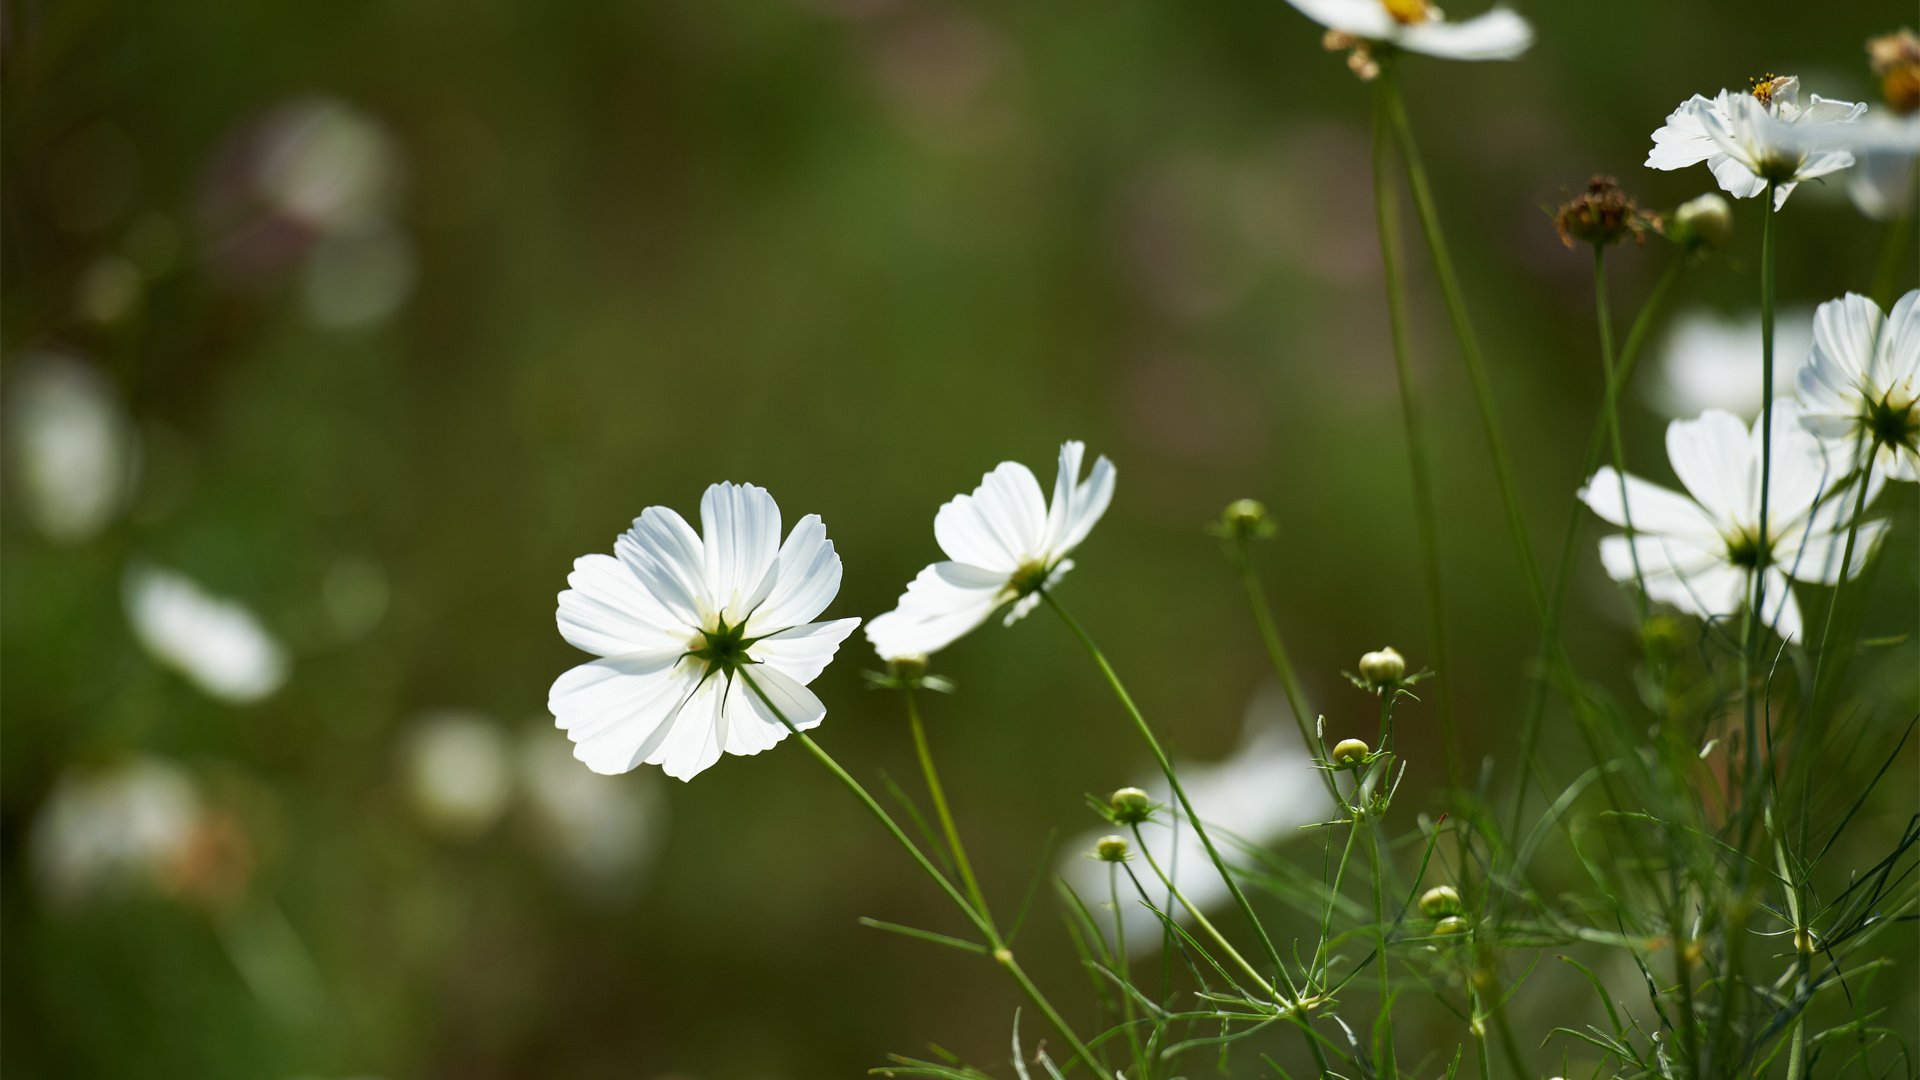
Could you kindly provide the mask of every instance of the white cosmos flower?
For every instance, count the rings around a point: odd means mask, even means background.
[[[1833,144],[1831,128],[1856,122],[1866,108],[1864,104],[1828,99],[1814,93],[1803,107],[1799,100],[1799,81],[1795,76],[1758,81],[1750,91],[1723,90],[1712,99],[1696,94],[1670,114],[1665,125],[1653,133],[1653,147],[1644,165],[1650,168],[1673,171],[1706,161],[1722,189],[1738,199],[1758,196],[1775,182],[1775,207],[1782,206],[1798,182],[1824,176],[1853,165],[1854,154]]]
[[[1288,0],[1298,11],[1336,33],[1413,52],[1447,59],[1470,60],[1506,60],[1516,58],[1532,45],[1533,33],[1528,23],[1514,11],[1499,7],[1460,22],[1450,22],[1437,6],[1425,0]]]
[[[930,655],[968,633],[1009,602],[1014,605],[1003,622],[1009,626],[1038,606],[1041,591],[1054,586],[1074,564],[1067,556],[1083,542],[1111,502],[1116,471],[1107,457],[1098,457],[1084,483],[1080,478],[1085,446],[1077,440],[1062,444],[1052,503],[1048,504],[1032,471],[1018,462],[1004,462],[986,475],[970,495],[958,495],[939,509],[934,522],[935,539],[949,560],[929,565],[910,583],[894,610],[870,621],[866,635],[883,659]]]
[[[1728,317],[1707,309],[1693,309],[1679,316],[1665,338],[1658,362],[1644,388],[1650,405],[1669,419],[1691,418],[1713,409],[1730,412],[1749,421],[1762,411],[1764,392],[1762,376],[1762,325],[1758,310]],[[1776,314],[1773,387],[1776,398],[1793,394],[1795,375],[1812,345],[1813,312],[1804,308],[1782,310]]]
[[[1812,353],[1796,379],[1804,424],[1814,433],[1849,448],[1864,441],[1877,470],[1896,480],[1920,481],[1920,289],[1901,296],[1887,318],[1870,299],[1853,293],[1821,305],[1816,312]]]
[[[194,581],[174,571],[136,563],[128,568],[123,585],[123,600],[130,622],[143,645],[157,660],[179,671],[206,693],[221,700],[243,705],[265,698],[281,687],[287,675],[288,660],[281,646],[246,608],[211,595]]]
[[[616,541],[614,555],[592,554],[576,560],[567,590],[559,594],[557,618],[561,635],[574,646],[601,658],[565,672],[551,687],[548,707],[575,744],[575,756],[598,773],[625,773],[643,763],[660,765],[668,775],[687,780],[714,764],[722,753],[752,755],[778,744],[790,730],[817,727],[827,710],[806,685],[819,675],[859,619],[813,622],[839,591],[842,567],[818,515],[803,516],[782,544],[780,512],[773,498],[758,486],[723,483],[708,487],[701,504],[702,536],[671,508],[648,507]]]
[[[180,768],[159,759],[140,758],[100,768],[67,771],[57,779],[46,801],[34,818],[30,839],[31,862],[37,883],[50,900],[70,904],[162,874],[185,855],[202,814],[201,796],[190,778]]]
[[[45,535],[56,542],[79,542],[99,533],[125,505],[131,478],[134,443],[130,426],[106,378],[84,361],[58,353],[45,352],[26,355],[11,383],[5,409],[6,431],[12,474],[20,489],[27,518]]]
[[[1625,480],[1625,508],[1620,477],[1612,468],[1601,468],[1579,495],[1601,518],[1624,527],[1630,509],[1633,545],[1625,535],[1607,536],[1600,543],[1601,560],[1610,576],[1624,584],[1635,581],[1635,555],[1650,597],[1706,619],[1723,619],[1742,611],[1751,598],[1755,569],[1764,571],[1765,621],[1785,639],[1800,640],[1803,630],[1801,615],[1787,579],[1829,585],[1837,583],[1848,521],[1839,516],[1851,510],[1852,495],[1834,489],[1843,471],[1828,460],[1824,444],[1802,426],[1797,405],[1789,400],[1775,405],[1766,552],[1758,545],[1762,434],[1760,421],[1750,428],[1730,413],[1715,411],[1668,425],[1667,444],[1671,464],[1688,494],[1682,494],[1629,475]],[[1885,521],[1863,522],[1849,575],[1863,565],[1885,527]]]

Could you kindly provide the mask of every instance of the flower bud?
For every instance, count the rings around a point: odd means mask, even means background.
[[[918,680],[926,675],[929,662],[925,655],[917,654],[908,654],[888,659],[889,673],[897,679],[904,681]]]
[[[1730,203],[1717,193],[1706,193],[1683,204],[1675,211],[1671,233],[1673,238],[1685,247],[1710,249],[1723,247],[1730,241],[1733,231],[1733,218]]]
[[[1246,497],[1230,503],[1223,511],[1221,529],[1228,537],[1247,538],[1268,535],[1271,531],[1267,508],[1260,502]]]
[[[1360,676],[1375,688],[1388,687],[1398,684],[1406,675],[1406,661],[1392,646],[1366,653],[1360,659],[1358,667]]]
[[[1129,858],[1130,848],[1128,841],[1123,837],[1116,835],[1109,835],[1101,838],[1095,843],[1094,854],[1099,860],[1111,863],[1125,862]]]
[[[1350,738],[1340,741],[1332,750],[1332,761],[1336,767],[1346,769],[1355,768],[1363,764],[1370,753],[1370,748],[1366,742],[1356,738]]]
[[[1155,806],[1149,794],[1138,787],[1124,787],[1113,792],[1108,801],[1112,819],[1115,823],[1130,825],[1142,823],[1149,818]]]
[[[1457,936],[1470,932],[1471,926],[1465,919],[1457,916],[1449,916],[1439,920],[1434,927],[1434,933],[1441,936]]]
[[[1459,894],[1455,888],[1449,885],[1440,885],[1427,890],[1419,900],[1421,911],[1429,917],[1437,919],[1448,916],[1458,915],[1462,910],[1462,903]]]

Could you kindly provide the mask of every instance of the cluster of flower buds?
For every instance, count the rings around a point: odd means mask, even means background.
[[[1459,892],[1451,885],[1441,885],[1428,889],[1421,897],[1419,903],[1423,915],[1434,920],[1434,934],[1441,936],[1457,936],[1471,931],[1471,924],[1461,915],[1464,910]]]
[[[1646,233],[1660,231],[1662,223],[1658,215],[1643,210],[1624,191],[1613,177],[1597,175],[1590,179],[1585,190],[1561,206],[1554,216],[1555,228],[1564,245],[1571,250],[1577,240],[1601,248],[1629,239],[1644,246]]]

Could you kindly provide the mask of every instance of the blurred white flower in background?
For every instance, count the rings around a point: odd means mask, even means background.
[[[574,888],[591,898],[612,900],[628,895],[661,849],[666,833],[667,800],[659,784],[646,776],[633,776],[618,780],[581,770],[564,745],[553,739],[546,724],[527,731],[517,759],[523,792],[541,838],[540,849]]]
[[[133,563],[124,574],[123,599],[128,618],[140,642],[157,661],[180,672],[211,697],[237,704],[249,704],[271,695],[286,681],[289,661],[281,645],[244,606],[212,596],[192,580],[174,571],[142,563]]]
[[[1300,826],[1328,818],[1331,802],[1293,725],[1283,695],[1272,685],[1264,687],[1248,704],[1244,741],[1230,756],[1216,763],[1175,762],[1191,801],[1230,863],[1245,863],[1233,840],[1266,847],[1298,835]],[[1135,782],[1157,802],[1167,806],[1141,832],[1152,858],[1196,906],[1209,910],[1230,901],[1230,895],[1192,827],[1183,821],[1173,828],[1173,800],[1162,773]],[[1084,857],[1103,835],[1115,830],[1105,824],[1072,839],[1065,847],[1060,872],[1089,907],[1099,911],[1109,898],[1108,864]],[[1137,954],[1159,950],[1162,940],[1159,918],[1145,907],[1123,871],[1119,880],[1121,909],[1129,950]],[[1131,866],[1154,906],[1190,922],[1187,912],[1169,899],[1145,858],[1136,852]],[[1110,919],[1100,918],[1101,927],[1110,929]]]
[[[333,328],[352,328],[380,323],[397,311],[411,292],[417,271],[412,245],[404,233],[384,222],[368,226],[332,232],[320,240],[303,271],[302,289],[308,312],[316,323]]]
[[[28,520],[50,540],[63,543],[81,542],[99,533],[126,504],[133,474],[134,442],[127,419],[108,380],[85,361],[61,353],[39,352],[23,357],[8,389],[5,413],[7,446],[13,478]]]
[[[132,887],[154,885],[188,857],[202,813],[202,801],[191,779],[178,767],[154,758],[140,758],[102,767],[72,769],[60,775],[34,819],[29,837],[30,863],[36,884],[50,901],[63,906],[83,902]]]
[[[1708,410],[1724,410],[1749,421],[1763,410],[1761,318],[1757,310],[1734,316],[1696,308],[1680,315],[1669,330],[1649,378],[1643,384],[1643,393],[1654,410],[1671,419],[1690,419]],[[1775,399],[1793,394],[1795,373],[1807,359],[1812,342],[1813,312],[1804,308],[1791,308],[1775,313],[1774,388]]]
[[[1084,481],[1080,476],[1085,447],[1077,440],[1061,446],[1053,498],[1050,505],[1032,471],[1019,462],[1004,462],[985,475],[972,493],[956,496],[941,507],[934,520],[935,538],[949,560],[929,565],[910,583],[893,610],[870,621],[866,635],[883,659],[931,655],[979,626],[1005,605],[1012,604],[1003,624],[1010,625],[1039,605],[1041,591],[1055,586],[1074,565],[1068,555],[1084,541],[1112,500],[1116,472],[1107,457],[1098,457]]]
[[[363,225],[389,215],[396,202],[403,177],[397,148],[382,126],[352,106],[331,97],[310,97],[279,106],[261,122],[253,165],[255,190],[259,198],[274,209],[321,232]]]
[[[502,816],[513,793],[513,770],[505,737],[498,725],[488,718],[467,712],[447,710],[428,713],[416,719],[402,744],[402,764],[410,803],[430,829],[450,837],[469,838],[482,832]]]

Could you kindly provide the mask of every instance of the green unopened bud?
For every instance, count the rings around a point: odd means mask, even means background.
[[[1108,801],[1112,819],[1115,823],[1130,825],[1142,823],[1149,818],[1154,808],[1153,801],[1146,791],[1136,787],[1124,787],[1113,792]]]
[[[1434,933],[1441,936],[1457,936],[1470,932],[1471,926],[1465,919],[1457,916],[1449,916],[1439,920],[1434,927]]]
[[[1101,838],[1095,843],[1094,854],[1099,860],[1111,863],[1125,862],[1130,856],[1130,847],[1128,841],[1123,837],[1116,835],[1109,835]]]
[[[1222,513],[1222,529],[1229,537],[1246,538],[1268,535],[1271,531],[1267,508],[1261,503],[1253,499],[1243,498],[1230,503]]]
[[[910,654],[891,658],[888,662],[890,675],[902,680],[916,680],[924,676],[928,669],[929,662],[927,656],[920,654]]]
[[[1462,910],[1462,903],[1458,892],[1454,887],[1447,885],[1440,885],[1427,890],[1420,899],[1420,907],[1423,913],[1429,917],[1437,919],[1448,916],[1458,915]]]
[[[1398,684],[1404,679],[1406,672],[1406,661],[1394,648],[1387,647],[1380,650],[1366,653],[1360,658],[1358,669],[1362,679],[1376,688],[1387,688]]]
[[[1336,767],[1347,769],[1355,768],[1363,764],[1370,753],[1370,748],[1365,741],[1355,738],[1350,738],[1340,741],[1332,750],[1332,760]]]
[[[1722,248],[1731,240],[1734,226],[1731,206],[1726,199],[1716,193],[1707,193],[1682,204],[1674,213],[1671,234],[1676,241],[1689,248]]]

